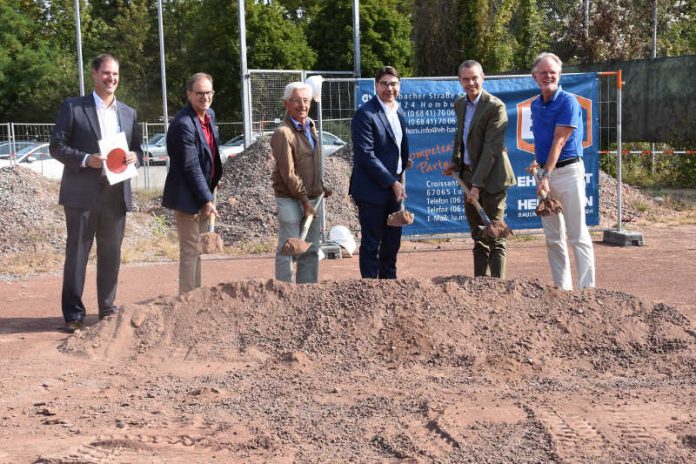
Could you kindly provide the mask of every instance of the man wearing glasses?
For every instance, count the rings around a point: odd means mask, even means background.
[[[361,277],[367,278],[395,279],[397,255],[400,247],[402,228],[387,225],[387,217],[400,209],[400,201],[406,197],[406,191],[399,178],[405,168],[410,167],[408,143],[403,113],[396,99],[400,89],[400,73],[389,65],[378,70],[375,80],[376,95],[358,109],[352,119],[351,130],[353,146],[353,171],[350,184],[350,193],[357,205],[361,230],[361,242],[359,256]]]
[[[301,82],[291,82],[285,88],[283,102],[286,109],[286,115],[283,124],[275,130],[270,143],[275,162],[272,178],[272,185],[276,199],[278,219],[278,245],[275,258],[275,278],[284,282],[313,283],[318,281],[320,234],[320,221],[312,220],[305,240],[312,245],[307,251],[296,258],[283,255],[282,248],[288,239],[299,238],[303,219],[310,215],[317,217],[321,212],[322,205],[318,203],[318,197],[323,193],[328,197],[332,192],[324,187],[321,175],[321,155],[317,132],[314,123],[309,116],[312,96],[312,90],[308,84]],[[296,263],[296,273],[292,268]]]
[[[179,270],[179,293],[182,294],[201,286],[200,234],[207,231],[208,223],[211,215],[217,215],[213,193],[222,175],[222,165],[219,151],[220,141],[214,113],[210,107],[214,93],[212,77],[205,73],[196,73],[188,79],[186,86],[188,103],[174,118],[167,133],[167,150],[170,161],[170,167],[165,183],[162,203],[164,207],[175,210],[176,225],[179,238],[180,257]]]

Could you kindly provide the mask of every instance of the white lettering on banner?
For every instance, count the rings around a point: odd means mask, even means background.
[[[539,201],[535,198],[531,198],[533,199],[526,199],[518,200],[518,210],[535,210]]]
[[[585,177],[586,184],[591,184],[591,180],[593,176],[593,174],[591,173],[587,173],[586,172]]]
[[[588,196],[587,198],[587,202],[586,206],[593,207],[593,198],[592,196]]]
[[[427,180],[426,183],[426,187],[431,188],[452,187],[456,186],[458,182],[454,181],[437,181]]]
[[[517,179],[517,185],[520,187],[536,186],[537,185],[536,180],[533,176],[518,176]]]

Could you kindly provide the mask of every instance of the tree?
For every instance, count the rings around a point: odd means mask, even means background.
[[[44,25],[40,20],[43,10],[34,5],[14,0],[9,0],[0,4],[0,120],[19,120],[24,122],[45,121],[47,111],[57,109],[60,101],[66,94],[66,90],[71,87],[75,76],[75,66],[70,56],[63,53],[44,34]]]
[[[398,7],[400,3],[393,0],[360,0],[360,28],[361,74],[365,76],[373,75],[377,69],[385,65],[392,65],[405,75],[412,73],[411,59],[412,51],[410,39],[411,29],[409,16],[401,13]],[[323,70],[351,71],[354,67],[353,17],[352,2],[333,2],[329,0],[322,0],[318,9],[307,25],[307,34],[311,45],[317,52],[317,68]]]

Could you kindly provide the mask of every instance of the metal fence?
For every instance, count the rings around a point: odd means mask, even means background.
[[[285,114],[285,109],[283,103],[283,97],[285,86],[292,82],[299,81],[303,82],[312,75],[321,75],[326,79],[344,76],[353,76],[353,72],[345,71],[274,70],[264,70],[258,69],[249,71],[250,77],[250,92],[252,127],[253,132],[260,135],[271,131],[281,124]],[[322,95],[326,94],[322,88]]]

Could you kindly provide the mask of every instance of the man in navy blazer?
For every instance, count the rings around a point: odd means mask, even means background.
[[[386,66],[377,71],[375,82],[376,96],[358,109],[352,119],[351,128],[353,147],[353,169],[349,192],[357,205],[361,230],[361,242],[359,256],[361,277],[366,278],[395,279],[397,255],[401,240],[401,227],[387,226],[387,217],[400,209],[400,201],[406,197],[405,189],[399,178],[405,168],[410,167],[408,143],[403,113],[396,99],[400,89],[400,75],[396,69],[390,66]]]
[[[179,292],[184,293],[201,286],[200,233],[207,231],[208,223],[211,215],[217,215],[213,193],[222,175],[222,165],[219,151],[220,141],[214,113],[210,107],[214,93],[212,76],[205,73],[196,73],[188,79],[186,86],[189,103],[177,114],[169,127],[167,135],[167,150],[170,160],[170,169],[166,178],[162,202],[163,206],[174,210],[179,240],[180,255],[179,272]]]
[[[113,314],[120,262],[121,246],[125,228],[126,214],[131,208],[131,187],[129,179],[110,186],[102,171],[104,158],[100,153],[99,140],[124,131],[130,150],[126,156],[126,163],[132,164],[142,160],[141,137],[135,110],[115,99],[115,92],[119,83],[119,63],[113,56],[104,54],[95,58],[92,63],[92,77],[94,81],[94,92],[87,96],[68,98],[62,104],[51,136],[50,154],[64,165],[58,203],[64,206],[66,219],[67,235],[61,304],[66,327],[70,332],[81,328],[87,312],[82,300],[88,258],[95,236],[97,243],[97,290],[99,319]]]

